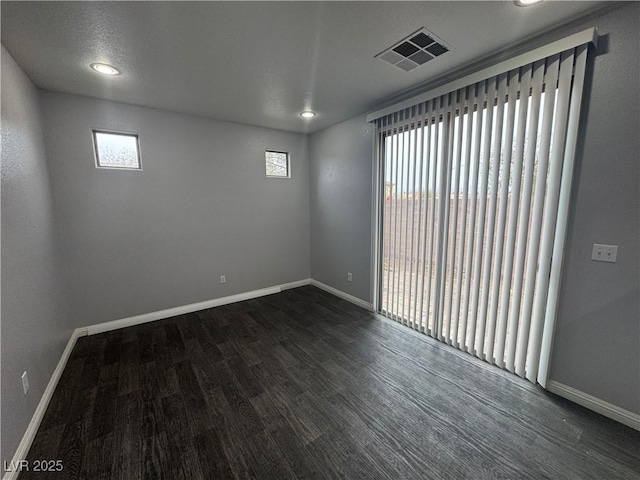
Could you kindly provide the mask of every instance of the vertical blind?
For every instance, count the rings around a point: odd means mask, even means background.
[[[380,192],[378,310],[386,316],[544,386],[546,381],[557,302],[588,44],[585,43],[490,76],[374,119],[377,126]]]

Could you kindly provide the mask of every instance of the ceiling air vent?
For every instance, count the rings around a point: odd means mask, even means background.
[[[422,28],[375,56],[375,57],[393,65],[407,72],[415,69],[435,58],[440,56],[449,51],[449,48],[439,39],[425,28]]]

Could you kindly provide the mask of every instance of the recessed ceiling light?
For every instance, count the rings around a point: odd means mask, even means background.
[[[100,73],[107,75],[119,75],[120,71],[114,67],[110,65],[102,63],[93,63],[89,65],[92,69]]]
[[[312,118],[316,116],[316,113],[312,111],[308,110],[306,110],[300,113],[300,115],[301,117],[306,118]]]
[[[524,7],[529,6],[542,2],[544,0],[517,0],[515,1],[516,5]]]

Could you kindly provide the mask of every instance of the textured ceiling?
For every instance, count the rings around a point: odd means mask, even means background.
[[[300,132],[312,132],[370,110],[388,97],[441,76],[600,7],[603,2],[551,1],[523,9],[510,1],[433,2],[1,2],[2,42],[37,86],[43,89],[82,95],[249,124]],[[425,27],[449,45],[450,52],[408,73],[373,57],[421,27]],[[123,75],[104,78],[87,68],[91,62],[106,62],[119,68]],[[302,109],[314,109],[319,115],[310,121],[297,116]]]

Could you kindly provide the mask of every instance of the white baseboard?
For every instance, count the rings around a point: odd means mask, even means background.
[[[553,380],[548,380],[547,387],[548,391],[605,416],[640,431],[640,415],[629,411],[583,392],[574,388]]]
[[[196,303],[171,308],[163,310],[120,319],[93,325],[86,327],[89,335],[97,334],[141,324],[185,314],[220,306],[252,299],[268,295],[279,293],[284,290],[311,284],[310,278],[301,280],[267,288],[242,293]]]
[[[305,279],[280,285],[280,289],[283,291],[300,287],[308,285],[310,285],[312,280],[310,278],[306,278],[308,279]]]
[[[344,292],[335,288],[313,279],[312,278],[310,284],[325,291],[343,299],[363,308],[369,311],[372,311],[372,304]]]
[[[30,422],[20,442],[12,460],[11,465],[18,466],[20,462],[25,460],[42,421],[46,411],[69,358],[78,338],[87,335],[87,328],[78,328],[73,331],[57,365],[38,404]],[[14,480],[19,476],[19,470],[13,471],[6,471],[3,480]]]

